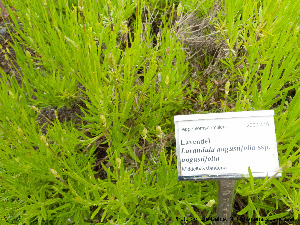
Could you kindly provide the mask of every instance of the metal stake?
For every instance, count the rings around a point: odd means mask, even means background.
[[[236,181],[231,179],[223,179],[219,180],[219,193],[218,200],[219,198],[217,212],[217,218],[220,220],[215,222],[215,225],[230,225],[231,223],[231,216],[233,201],[234,190],[235,184]]]

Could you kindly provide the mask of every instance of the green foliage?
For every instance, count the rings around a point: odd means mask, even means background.
[[[220,101],[221,105],[212,109],[218,111],[233,111],[274,109],[277,139],[282,178],[268,177],[263,180],[238,180],[236,191],[248,203],[236,215],[246,215],[250,218],[264,218],[268,219],[289,218],[298,219],[299,211],[299,119],[300,109],[299,78],[299,2],[266,0],[226,1],[213,18],[209,18],[216,30],[215,35],[226,43],[226,57],[221,59],[224,82],[217,83],[214,73],[204,78],[203,85],[191,72],[184,46],[177,38],[176,33],[177,23],[184,15],[197,9],[199,19],[213,15],[208,12],[213,8],[214,1],[116,1],[34,0],[30,1],[10,0],[9,4],[17,10],[8,9],[17,32],[10,32],[13,41],[11,45],[16,55],[17,71],[22,80],[21,84],[14,75],[1,72],[0,95],[0,224],[180,224],[180,220],[194,218],[202,224],[210,224],[209,218],[215,216],[214,200],[217,196],[217,182],[178,182],[176,166],[175,147],[169,140],[174,130],[173,117],[177,114],[183,114],[184,110],[196,111],[191,106],[195,101],[201,112],[206,113],[203,106]],[[59,120],[58,111],[66,106],[71,109],[76,104],[80,105],[82,123]],[[55,111],[55,119],[47,118],[49,124],[46,131],[41,123],[42,111],[50,108]],[[203,64],[208,65],[215,59],[209,54]],[[199,86],[200,91],[195,93],[194,88]],[[185,105],[183,99],[190,101]]]
[[[228,96],[236,105],[234,110],[240,111],[245,110],[254,110],[275,109],[275,121],[280,165],[282,165],[282,178],[277,180],[273,177],[254,181],[252,177],[248,182],[240,181],[236,192],[243,196],[248,196],[248,205],[237,214],[242,215],[246,213],[248,218],[263,218],[271,220],[281,218],[291,218],[298,219],[299,210],[296,206],[299,202],[299,184],[296,178],[299,171],[299,118],[300,114],[299,101],[299,61],[300,57],[299,44],[299,23],[296,18],[299,17],[299,2],[294,4],[289,1],[282,1],[275,3],[271,1],[245,1],[226,1],[227,14],[219,14],[218,27],[228,46],[228,55],[223,62],[228,68],[230,72],[228,78],[237,92]],[[279,208],[281,213],[276,213]],[[227,106],[226,110],[231,110]],[[261,212],[265,212],[263,217]]]

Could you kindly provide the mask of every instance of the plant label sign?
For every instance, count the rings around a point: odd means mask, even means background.
[[[179,115],[174,117],[175,129],[178,177],[180,180],[222,179],[225,178],[237,179],[245,177],[249,177],[249,166],[251,171],[253,178],[262,178],[274,176],[281,177],[281,173],[278,173],[279,167],[276,137],[274,119],[274,110],[263,110],[261,111],[229,112],[223,113],[200,114],[188,115]]]

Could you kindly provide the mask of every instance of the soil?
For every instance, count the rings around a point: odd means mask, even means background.
[[[13,50],[9,44],[13,41],[12,40],[9,34],[9,30],[15,33],[12,28],[10,18],[7,10],[4,5],[2,1],[0,0],[0,66],[4,71],[7,74],[11,74],[12,70],[12,66],[13,68],[15,64],[15,54]]]
[[[15,54],[11,46],[9,45],[12,41],[12,40],[9,34],[8,29],[12,30],[12,28],[9,22],[9,20],[5,20],[0,22],[0,43],[1,47],[0,56],[0,66],[4,71],[7,74],[11,74],[12,69],[12,65],[10,61],[11,59],[14,63],[15,55]],[[8,51],[11,53],[12,54],[8,54]],[[6,54],[6,58],[5,56]]]

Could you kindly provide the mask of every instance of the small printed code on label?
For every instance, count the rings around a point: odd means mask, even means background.
[[[189,166],[191,167],[182,167],[182,171],[206,171],[215,170],[213,171],[226,170],[227,168],[228,167],[217,166],[213,166],[199,167],[195,167]]]

